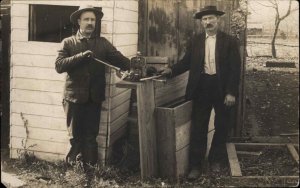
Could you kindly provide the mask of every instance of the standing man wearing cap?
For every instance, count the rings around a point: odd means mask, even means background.
[[[66,114],[67,128],[70,138],[71,148],[67,155],[66,160],[69,164],[75,162],[77,157],[81,155],[84,165],[87,166],[87,164],[94,165],[97,163],[98,153],[98,148],[96,138],[99,131],[99,127],[102,102],[105,100],[105,65],[96,62],[93,57],[110,63],[124,70],[129,70],[129,59],[122,55],[107,39],[100,37],[100,33],[95,33],[95,28],[99,27],[100,21],[103,16],[102,11],[91,6],[81,6],[78,10],[71,14],[70,20],[78,29],[76,34],[63,40],[61,47],[58,52],[58,56],[55,62],[55,68],[58,73],[62,73],[66,72],[66,79],[64,91],[63,104],[64,110]]]
[[[186,92],[186,98],[193,101],[191,134],[190,143],[190,172],[187,179],[196,179],[200,176],[207,147],[207,138],[209,121],[212,108],[215,110],[215,131],[208,158],[210,166],[212,171],[219,171],[221,163],[226,159],[226,139],[230,128],[229,125],[230,111],[236,102],[236,98],[238,94],[238,90],[241,60],[239,50],[239,46],[235,38],[219,30],[219,17],[225,13],[216,9],[216,6],[206,6],[196,13],[194,18],[200,20],[205,32],[195,36],[190,44],[187,48],[186,53],[182,59],[176,64],[170,68],[165,68],[161,73],[170,77],[174,77],[187,71],[190,70]]]

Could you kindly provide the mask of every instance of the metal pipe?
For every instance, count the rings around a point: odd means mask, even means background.
[[[148,77],[144,78],[141,78],[140,81],[144,81],[153,79],[162,77],[164,75],[157,75],[155,76]]]
[[[122,70],[120,68],[107,63],[94,57],[93,58],[94,60],[107,66],[118,71]]]

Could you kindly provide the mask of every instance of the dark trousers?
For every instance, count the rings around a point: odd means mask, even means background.
[[[67,124],[67,129],[69,134],[71,147],[67,155],[67,161],[73,162],[76,160],[76,156],[81,153],[84,164],[89,164],[94,165],[97,163],[98,153],[98,145],[96,139],[98,135],[99,131],[100,118],[101,112],[101,104],[98,103],[88,102],[84,104],[80,104],[74,103],[64,100],[63,103],[64,110],[66,114]]]
[[[208,159],[210,163],[223,160],[226,155],[226,141],[229,129],[230,108],[225,106],[224,99],[220,94],[216,75],[209,75],[205,74],[201,76],[201,82],[199,83],[199,87],[195,96],[193,100],[192,118],[192,122],[190,144],[190,167],[201,167],[201,164],[204,160],[207,148],[207,140],[208,128],[212,107],[215,111],[215,120],[214,124],[215,130],[209,154]]]

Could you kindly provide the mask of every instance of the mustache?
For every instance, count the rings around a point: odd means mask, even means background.
[[[85,28],[93,29],[95,27],[93,25],[89,25]]]
[[[212,24],[208,24],[207,23],[206,28],[210,28],[214,26]]]

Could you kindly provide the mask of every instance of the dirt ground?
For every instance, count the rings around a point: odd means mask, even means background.
[[[299,68],[298,59],[286,58],[284,59],[297,62],[296,68],[269,68],[265,67],[265,62],[271,59],[265,58],[251,58],[247,58],[245,80],[246,102],[246,113],[245,126],[243,130],[243,136],[250,137],[260,136],[264,137],[273,136],[280,136],[280,134],[293,133],[299,133],[299,108],[298,104],[299,98]],[[201,187],[241,187],[245,186],[260,187],[278,187],[296,185],[297,182],[293,181],[293,184],[287,184],[287,180],[272,178],[265,178],[258,180],[243,180],[231,178],[228,164],[217,174],[207,173],[194,182],[190,182],[184,179],[181,179],[174,183],[161,179],[154,179],[147,181],[140,181],[139,168],[129,169],[119,166],[112,166],[104,168],[100,168],[96,170],[93,187]],[[26,187],[81,187],[83,178],[82,172],[78,166],[73,168],[67,167],[63,162],[55,164],[41,161],[28,156],[18,160],[10,160],[2,161],[2,169],[7,172],[14,172],[23,180],[27,182]],[[239,156],[243,175],[299,175],[299,167],[289,155],[287,151],[283,151],[279,150],[275,151],[266,149],[261,157],[245,158]]]

